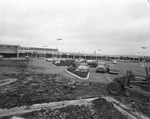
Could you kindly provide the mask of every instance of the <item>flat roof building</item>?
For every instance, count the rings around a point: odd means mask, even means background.
[[[108,55],[92,53],[81,53],[65,52],[59,52],[58,49],[51,48],[47,48],[31,47],[23,47],[19,45],[0,44],[0,55],[1,55],[5,58],[16,57],[16,58],[20,57],[24,57],[26,56],[38,58],[38,57],[42,57],[46,58],[50,57],[67,58],[71,58],[76,59],[81,58],[89,60],[93,59],[94,60],[111,60],[115,59],[120,60],[125,60],[142,61],[144,59],[150,59],[150,57],[141,56],[127,55],[129,56],[125,55]]]

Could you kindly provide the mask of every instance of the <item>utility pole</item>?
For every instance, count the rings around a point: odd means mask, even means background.
[[[144,54],[144,50],[148,47],[141,47],[143,50],[143,56],[142,67],[144,67],[144,61],[145,59]]]
[[[46,52],[44,48],[44,61],[46,58]],[[44,46],[42,47],[46,47],[48,46]]]
[[[58,38],[60,39],[57,39],[56,44],[56,48],[59,52],[58,47],[58,41],[62,40],[62,38]]]

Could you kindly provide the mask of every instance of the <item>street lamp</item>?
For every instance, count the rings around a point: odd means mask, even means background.
[[[148,48],[146,47],[141,47],[143,50],[143,57],[144,55],[144,49]]]
[[[84,59],[86,60],[86,52],[84,55]]]
[[[99,53],[101,50],[102,49],[98,49]]]
[[[45,48],[44,50],[44,59],[45,61],[46,53]],[[43,46],[44,48],[48,46]]]
[[[142,67],[144,67],[144,64],[143,63],[145,58],[144,57],[144,50],[148,47],[141,47],[143,50],[143,56]]]
[[[57,39],[56,46],[57,51],[58,49],[58,41],[62,40],[62,38],[58,38],[60,39]]]

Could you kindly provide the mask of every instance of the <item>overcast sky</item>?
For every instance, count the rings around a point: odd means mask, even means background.
[[[146,0],[0,0],[0,44],[14,44],[24,46],[28,46],[39,47],[46,46],[50,48],[54,48],[58,47],[60,51],[67,52],[77,52],[92,53],[95,51],[100,54],[125,55],[150,55],[150,3]],[[141,46],[148,47],[143,50]],[[62,38],[63,40],[57,41],[58,38]]]

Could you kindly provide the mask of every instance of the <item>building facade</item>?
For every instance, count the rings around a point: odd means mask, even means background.
[[[54,57],[61,58],[67,58],[78,59],[80,58],[90,60],[110,60],[114,59],[118,60],[133,61],[143,61],[143,59],[145,59],[150,60],[150,57],[146,57],[130,55],[127,56],[123,55],[122,56],[118,55],[107,55],[92,53],[94,54],[83,53],[79,53],[63,52],[59,52],[58,49],[48,48],[29,47],[23,47],[18,45],[14,45],[0,44],[0,55],[1,55],[5,58],[9,58],[14,57],[16,58],[30,56],[28,57],[41,58],[39,57],[46,58],[50,58]]]
[[[18,54],[18,50],[20,46],[18,45],[12,45],[0,44],[0,55],[2,55],[2,56],[7,58],[12,57],[19,57],[17,56]]]

